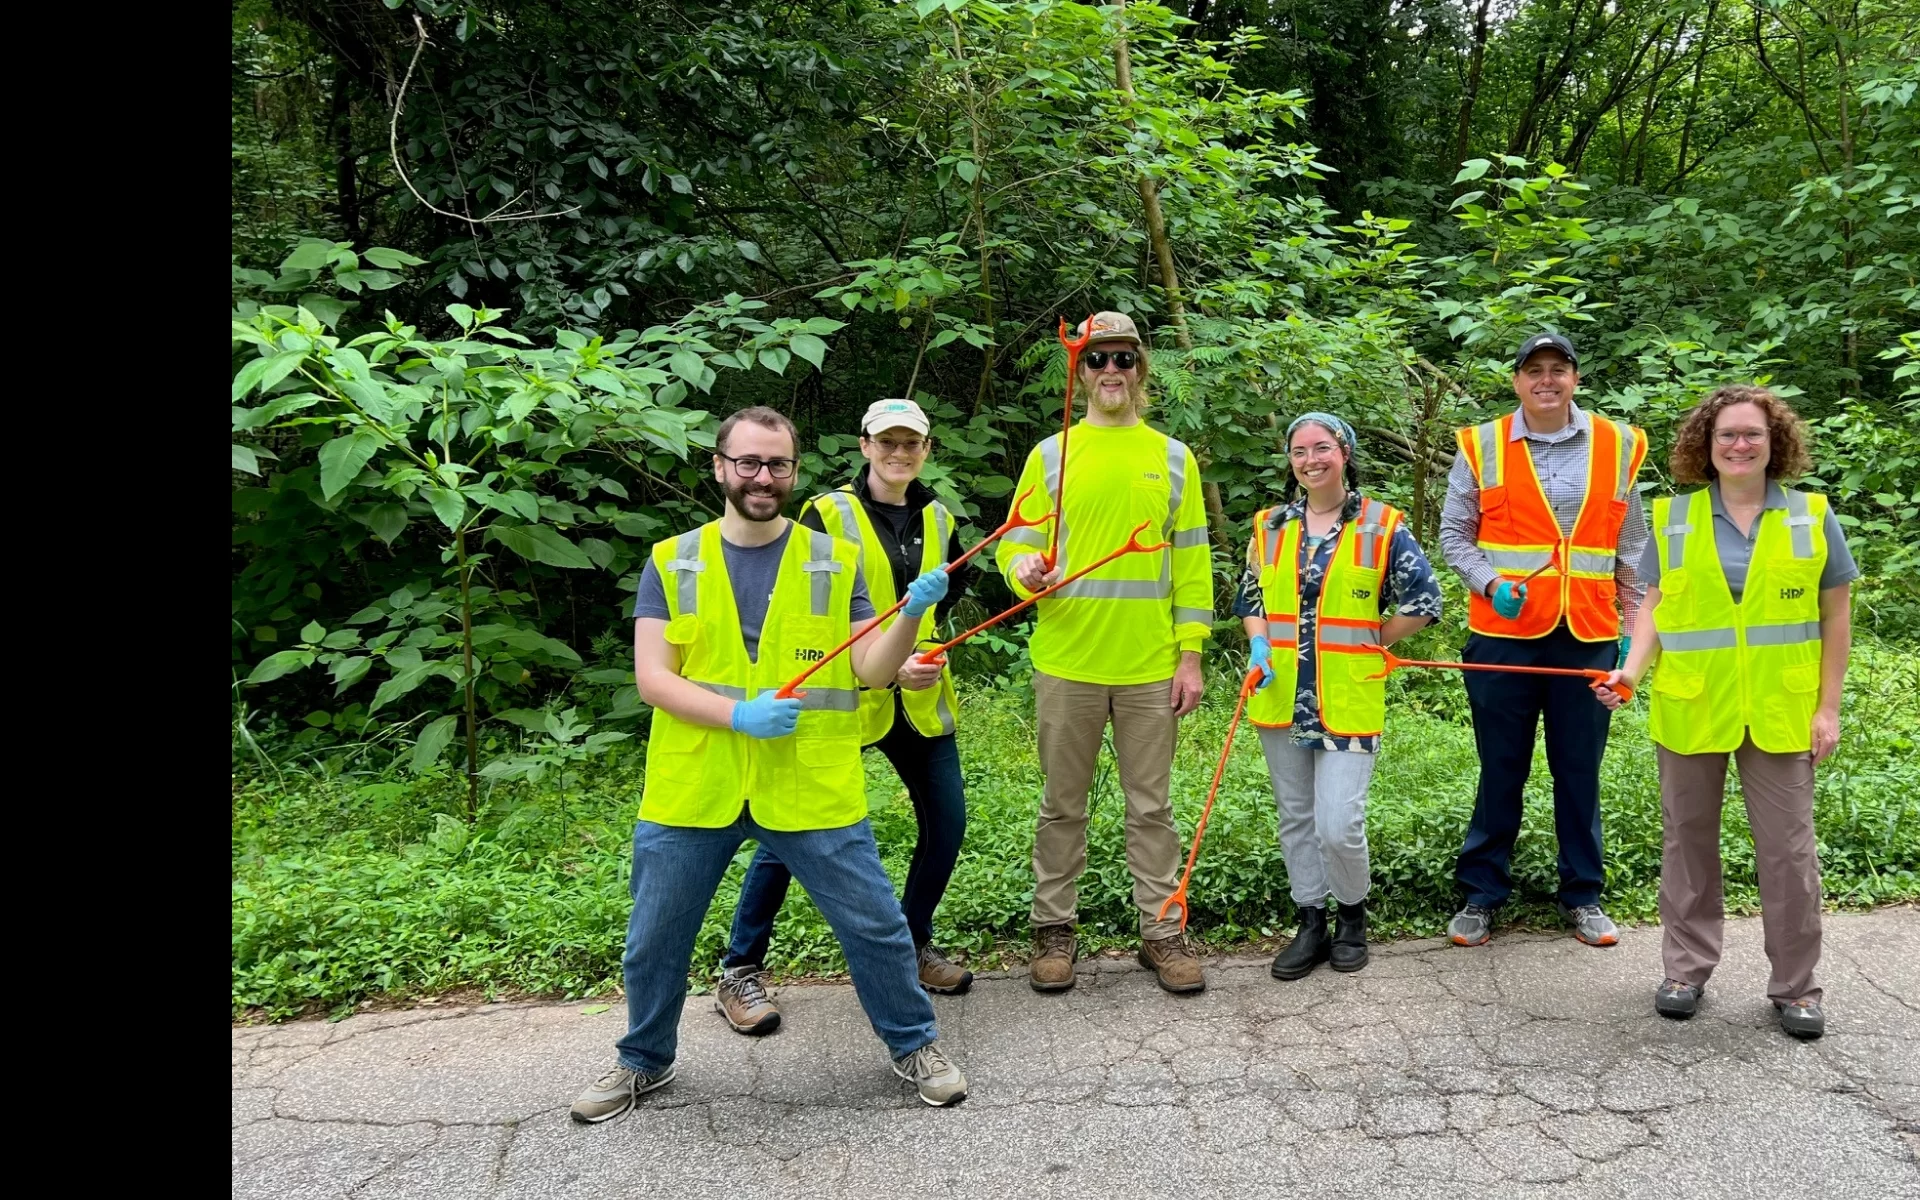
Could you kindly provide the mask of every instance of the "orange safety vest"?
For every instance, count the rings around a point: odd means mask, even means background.
[[[1571,536],[1564,535],[1537,476],[1525,439],[1511,439],[1514,416],[1510,413],[1495,421],[1455,431],[1458,445],[1478,484],[1481,515],[1477,542],[1500,577],[1518,582],[1556,559],[1558,564],[1529,583],[1523,609],[1516,619],[1502,618],[1484,593],[1470,596],[1469,628],[1482,635],[1529,639],[1547,636],[1564,620],[1576,639],[1595,643],[1619,637],[1615,574],[1618,540],[1630,492],[1648,449],[1645,431],[1592,414],[1587,485]]]

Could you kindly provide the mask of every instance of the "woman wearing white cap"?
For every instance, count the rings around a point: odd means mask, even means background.
[[[901,902],[917,950],[921,985],[932,993],[966,992],[974,977],[932,945],[932,916],[950,880],[966,829],[965,798],[954,729],[957,707],[951,673],[945,665],[923,666],[910,656],[891,688],[866,692],[862,698],[863,744],[878,747],[894,766],[912,801],[919,832]],[[911,399],[884,399],[871,404],[861,422],[860,448],[867,465],[849,482],[806,503],[800,523],[856,544],[862,549],[862,568],[876,611],[886,611],[915,576],[958,558],[960,551],[955,517],[918,478],[931,452],[930,424],[924,411]],[[716,997],[716,1008],[740,1033],[764,1034],[779,1026],[780,1014],[766,993],[763,970],[774,921],[791,881],[786,867],[762,848],[755,855],[742,886]],[[973,569],[963,565],[950,579],[945,605],[965,594]],[[928,645],[943,605],[922,616],[921,642]]]

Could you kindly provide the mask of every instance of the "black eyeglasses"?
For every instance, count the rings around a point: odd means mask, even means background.
[[[764,467],[772,479],[779,480],[789,478],[795,470],[796,460],[791,458],[762,459],[754,457],[734,457],[715,450],[716,455],[732,464],[735,474],[742,479],[754,479]]]
[[[1138,352],[1127,350],[1109,352],[1105,351],[1090,351],[1084,354],[1083,360],[1092,371],[1103,371],[1110,359],[1120,371],[1131,370],[1139,360]]]

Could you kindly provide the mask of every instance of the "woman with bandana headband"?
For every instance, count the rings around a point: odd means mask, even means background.
[[[1380,657],[1365,645],[1391,645],[1441,615],[1441,593],[1432,568],[1399,511],[1360,492],[1353,428],[1337,416],[1311,411],[1290,423],[1285,441],[1294,481],[1291,500],[1258,512],[1235,611],[1242,618],[1252,647],[1251,661],[1264,675],[1246,711],[1260,733],[1279,812],[1279,837],[1299,918],[1298,934],[1271,964],[1275,979],[1300,979],[1322,961],[1341,971],[1357,971],[1368,963],[1365,902],[1370,886],[1365,820],[1366,797],[1384,723],[1385,681],[1366,678],[1380,671]],[[1331,892],[1337,905],[1337,921],[1329,928],[1326,896]]]

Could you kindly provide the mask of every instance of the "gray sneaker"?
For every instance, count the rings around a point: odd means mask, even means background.
[[[921,1099],[928,1105],[942,1107],[958,1103],[967,1097],[967,1081],[959,1067],[947,1057],[936,1041],[893,1061],[893,1072],[900,1077],[916,1084]]]
[[[1596,903],[1574,907],[1558,902],[1557,907],[1563,918],[1572,926],[1574,937],[1591,946],[1601,947],[1615,945],[1619,939],[1619,930]]]
[[[1448,935],[1453,944],[1460,946],[1479,946],[1489,941],[1495,910],[1484,906],[1468,903],[1452,919],[1448,928]]]
[[[664,1086],[675,1078],[676,1066],[670,1065],[656,1075],[648,1075],[618,1065],[598,1079],[571,1106],[570,1113],[574,1122],[591,1124],[605,1121],[627,1112],[633,1105],[637,1096]]]
[[[1816,1039],[1824,1034],[1824,1015],[1819,1001],[1805,999],[1777,1005],[1780,1025],[1784,1032],[1801,1039]]]
[[[1686,1020],[1694,1016],[1704,992],[1704,987],[1683,983],[1669,978],[1664,980],[1657,990],[1655,1000],[1656,1011],[1662,1016],[1678,1020]]]

